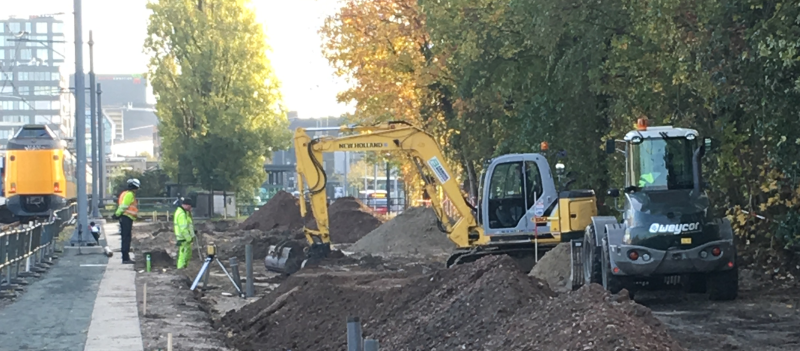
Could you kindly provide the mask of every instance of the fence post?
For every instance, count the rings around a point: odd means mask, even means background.
[[[362,330],[361,325],[360,318],[356,316],[348,316],[347,319],[347,351],[363,351],[363,347]]]
[[[247,243],[245,248],[246,264],[246,297],[254,297],[253,264],[253,258],[252,245]]]
[[[0,279],[0,296],[5,297],[15,297],[16,295],[13,291],[14,287],[11,281],[11,274],[10,259],[11,255],[9,252],[8,237],[7,233],[0,233],[0,268],[1,266],[0,273],[5,275],[5,279]]]
[[[364,351],[379,351],[379,344],[377,340],[371,339],[365,339],[364,342]]]

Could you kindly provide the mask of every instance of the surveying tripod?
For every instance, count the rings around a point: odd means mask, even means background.
[[[232,283],[238,292],[240,297],[244,298],[245,294],[236,282],[216,256],[216,246],[212,244],[207,246],[207,255],[202,266],[191,287],[190,290],[194,291],[202,278],[205,276],[207,281],[204,283],[204,287],[207,285],[208,270],[212,261],[216,261],[219,265],[225,274],[229,279]]]

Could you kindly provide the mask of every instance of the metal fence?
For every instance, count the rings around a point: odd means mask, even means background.
[[[20,224],[0,232],[0,294],[6,295],[11,294],[21,286],[27,284],[24,278],[34,276],[45,271],[55,254],[57,238],[64,227],[74,220],[76,206],[72,205],[61,210],[54,212],[49,221],[29,224]]]

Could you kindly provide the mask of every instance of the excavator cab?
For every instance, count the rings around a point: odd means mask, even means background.
[[[547,160],[542,154],[534,153],[502,155],[487,162],[484,167],[485,171],[481,179],[479,209],[477,214],[481,235],[472,237],[476,239],[470,246],[455,252],[447,262],[448,266],[469,262],[490,254],[506,254],[518,259],[523,270],[528,271],[537,261],[540,256],[560,243],[583,235],[583,228],[590,223],[591,217],[597,215],[596,196],[592,190],[559,191]]]

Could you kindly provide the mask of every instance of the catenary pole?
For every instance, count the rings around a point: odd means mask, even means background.
[[[82,4],[81,0],[74,0],[74,16],[75,22],[74,26],[75,36],[75,94],[76,98],[75,119],[75,142],[77,163],[77,210],[78,214],[76,227],[70,242],[72,244],[82,245],[90,242],[94,242],[94,238],[87,232],[87,221],[88,217],[86,179],[86,142],[85,133],[86,129],[85,108],[85,79],[83,67],[82,16]]]
[[[106,172],[105,171],[105,136],[104,125],[105,119],[102,107],[102,98],[101,83],[96,83],[97,103],[97,112],[98,120],[97,127],[98,141],[97,145],[98,155],[98,194],[97,199],[98,203],[98,207],[102,205],[102,201],[104,197],[105,191]]]
[[[91,218],[100,218],[98,204],[98,176],[100,175],[97,149],[99,140],[97,132],[98,115],[96,109],[96,88],[95,81],[96,79],[93,64],[93,39],[92,32],[90,29],[88,43],[89,47],[90,65],[89,79],[90,81],[90,117],[91,145],[92,192],[91,197],[92,200],[90,206],[92,211]]]

